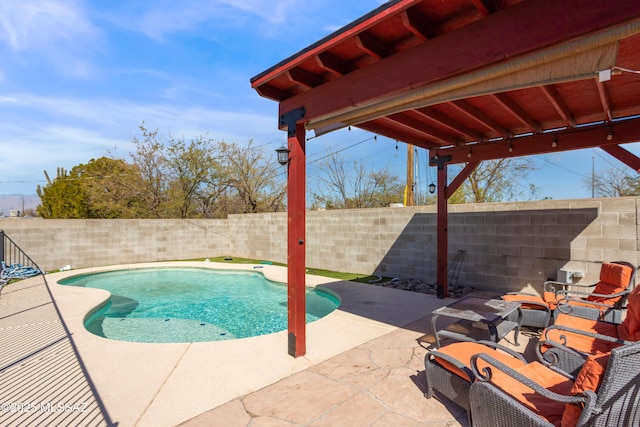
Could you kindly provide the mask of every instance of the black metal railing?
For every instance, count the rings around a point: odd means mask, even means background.
[[[38,275],[43,273],[34,261],[2,230],[0,230],[0,260],[1,264],[0,279],[4,280],[17,279],[22,279]]]

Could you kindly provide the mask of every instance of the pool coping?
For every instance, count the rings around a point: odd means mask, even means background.
[[[210,262],[158,262],[81,269],[47,274],[47,279],[55,299],[76,344],[81,357],[112,420],[120,425],[155,426],[173,426],[234,399],[265,387],[350,349],[416,321],[446,302],[429,295],[311,275],[306,275],[306,285],[310,287],[321,286],[339,295],[342,304],[336,311],[306,326],[307,353],[304,357],[294,358],[287,354],[287,331],[255,337],[221,341],[173,344],[159,343],[136,343],[110,340],[89,333],[82,325],[87,314],[109,298],[108,291],[60,285],[56,281],[75,275],[119,269],[175,266],[260,271],[271,280],[286,283],[287,267],[262,264],[234,264]]]

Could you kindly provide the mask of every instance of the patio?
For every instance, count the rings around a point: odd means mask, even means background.
[[[49,274],[47,280],[63,318],[61,322],[41,277],[27,279],[4,288],[0,301],[3,315],[0,319],[0,327],[3,337],[1,389],[6,403],[32,403],[32,408],[0,413],[0,424],[29,423],[138,426],[257,425],[467,425],[466,412],[453,404],[424,398],[424,348],[416,341],[429,330],[429,312],[452,301],[438,299],[434,296],[349,282],[339,282],[316,276],[307,276],[308,283],[332,289],[342,297],[342,304],[338,310],[308,326],[308,351],[305,357],[293,358],[286,354],[286,332],[239,340],[186,344],[146,344],[112,341],[89,334],[82,325],[86,313],[106,299],[105,291],[56,285],[56,280],[81,272],[105,270],[101,268]],[[264,272],[268,277],[283,280],[287,269],[264,265]],[[76,404],[76,411],[42,411],[40,405]],[[229,264],[198,263],[179,264],[202,267],[230,268]],[[524,338],[519,349],[527,348]]]

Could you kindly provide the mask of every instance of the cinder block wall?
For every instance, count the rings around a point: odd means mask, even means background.
[[[56,270],[67,265],[77,268],[118,264],[187,259],[224,254],[230,246],[227,220],[45,220],[35,219],[1,219],[0,228],[30,256],[45,271]]]
[[[585,276],[580,282],[593,282],[597,280],[601,261],[624,260],[639,265],[638,207],[640,198],[605,198],[550,201],[449,205],[449,248],[450,280],[452,284],[496,291],[519,290],[530,287],[538,289],[546,278],[556,278],[557,269],[583,272]],[[270,214],[232,215],[226,220],[42,220],[2,219],[0,227],[45,269],[50,270],[69,264],[76,268],[124,263],[171,260],[226,255],[261,259],[287,263],[286,239],[287,213]],[[422,207],[307,212],[307,265],[311,267],[366,274],[379,274],[390,277],[415,278],[434,284],[436,273],[436,212],[434,206]]]

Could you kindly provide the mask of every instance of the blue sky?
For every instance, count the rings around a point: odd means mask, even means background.
[[[285,134],[277,129],[277,103],[260,97],[250,86],[250,78],[380,5],[379,0],[319,0],[303,3],[292,0],[158,0],[122,1],[42,0],[0,0],[0,190],[0,194],[34,194],[36,185],[44,183],[44,170],[54,177],[57,167],[69,168],[111,152],[128,159],[133,136],[140,136],[138,126],[144,121],[148,129],[159,129],[161,136],[193,138],[207,133],[216,140],[243,143],[251,139],[271,152],[285,142]],[[530,180],[543,189],[539,195],[555,198],[590,197],[591,191],[583,185],[583,176],[590,176],[594,158],[596,171],[623,165],[599,150],[587,150],[583,152],[538,156],[534,159],[541,168]],[[308,160],[322,156],[330,149],[354,146],[342,152],[354,160],[363,159],[378,168],[388,166],[403,180],[405,175],[406,146],[384,138],[372,141],[371,134],[356,129],[339,131],[307,142]],[[424,152],[420,152],[422,188],[435,179],[434,171],[427,172]]]

